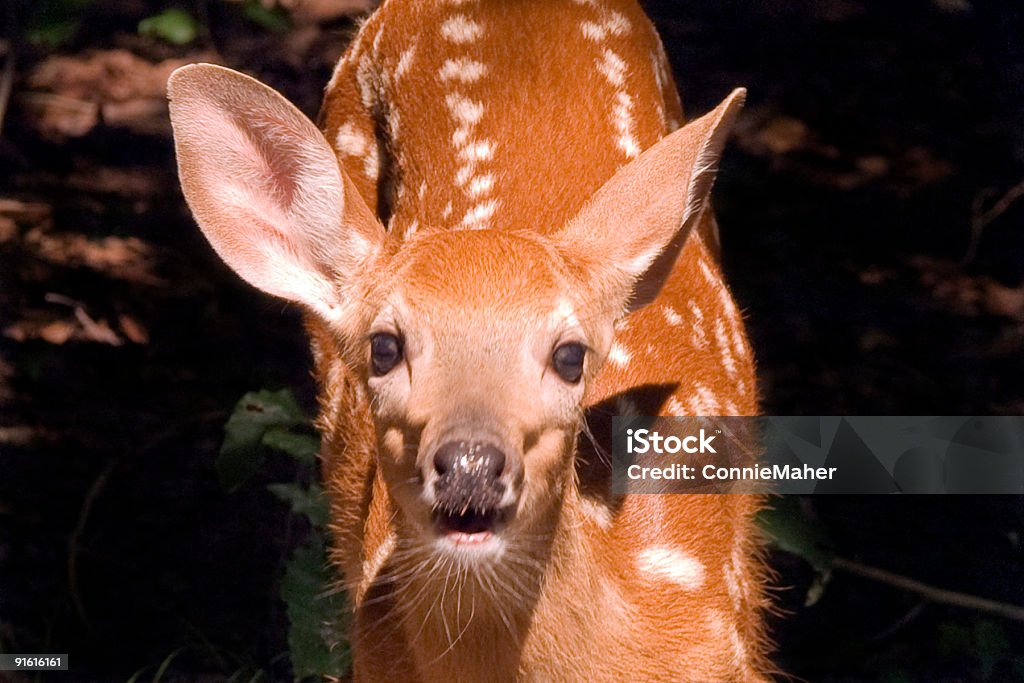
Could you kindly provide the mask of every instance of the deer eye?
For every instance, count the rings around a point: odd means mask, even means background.
[[[577,383],[581,378],[586,351],[586,347],[582,344],[573,342],[558,346],[552,354],[552,365],[560,377],[565,381],[572,384]]]
[[[403,355],[402,342],[396,335],[382,332],[373,334],[370,339],[371,353],[371,363],[375,375],[385,375],[401,362]]]

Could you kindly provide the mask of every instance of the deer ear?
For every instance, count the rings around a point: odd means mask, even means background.
[[[314,124],[278,93],[246,75],[215,65],[197,64],[180,68],[169,77],[168,90],[180,181],[186,199],[202,231],[221,258],[247,282],[270,294],[303,304],[329,320],[342,314],[346,289],[364,264],[377,253],[385,232],[342,171],[332,149]]]
[[[655,298],[670,273],[686,239],[707,202],[725,141],[742,106],[747,91],[737,88],[711,112],[667,136],[617,172],[556,235],[567,255],[585,264],[599,291],[618,300],[628,310],[638,309]]]

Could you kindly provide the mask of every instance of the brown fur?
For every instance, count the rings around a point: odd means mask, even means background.
[[[389,0],[366,22],[333,75],[321,115],[323,139],[278,95],[243,76],[213,67],[190,67],[171,78],[171,105],[183,188],[204,232],[226,261],[255,286],[305,305],[320,389],[324,481],[331,499],[333,552],[354,602],[355,681],[764,681],[768,668],[762,622],[764,571],[753,521],[760,499],[749,496],[610,496],[608,469],[584,438],[577,443],[584,415],[595,427],[609,412],[632,408],[643,414],[757,414],[753,358],[737,311],[717,266],[714,218],[706,204],[717,158],[743,96],[736,93],[713,112],[673,134],[682,114],[659,39],[637,4],[623,0],[413,2]],[[483,414],[507,450],[510,470],[523,481],[515,515],[507,530],[508,550],[498,561],[464,564],[435,555],[424,538],[429,511],[416,478],[445,429]],[[552,344],[568,335],[584,338],[590,351],[579,388],[564,386],[544,368]],[[408,359],[397,374],[373,379],[368,367],[367,337],[375,329],[405,333]],[[665,550],[691,563],[693,586],[643,571],[640,557]],[[336,174],[325,159],[335,151],[344,173]]]

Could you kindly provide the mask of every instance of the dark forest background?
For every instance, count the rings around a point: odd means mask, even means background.
[[[53,678],[78,681],[290,679],[292,672],[281,577],[310,530],[266,485],[311,476],[293,458],[271,453],[248,482],[226,492],[214,465],[233,406],[246,391],[287,388],[311,411],[310,361],[296,311],[249,289],[214,256],[183,205],[176,179],[163,85],[172,68],[192,61],[216,61],[259,77],[313,116],[331,69],[352,34],[361,0],[178,0],[4,0],[0,5],[0,472],[0,652],[68,652],[73,669]],[[715,187],[725,270],[750,324],[766,414],[1023,415],[1024,393],[1024,4],[967,0],[692,0],[643,3],[663,36],[689,114],[706,112],[737,84],[749,88],[749,101]],[[782,615],[772,619],[779,668],[807,681],[1024,681],[1024,625],[837,569],[828,580],[797,553],[773,551]],[[789,499],[804,520],[847,560],[962,593],[1024,606],[1024,497],[890,497]]]

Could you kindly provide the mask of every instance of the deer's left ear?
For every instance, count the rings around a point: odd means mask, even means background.
[[[575,261],[583,263],[597,288],[631,310],[641,307],[655,298],[671,271],[684,243],[708,199],[724,144],[742,106],[747,91],[737,88],[711,112],[667,136],[616,173],[556,235],[565,254]]]

